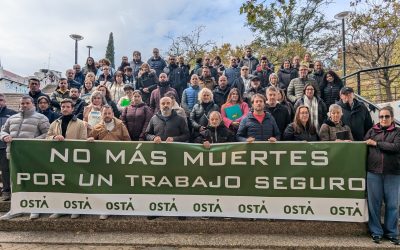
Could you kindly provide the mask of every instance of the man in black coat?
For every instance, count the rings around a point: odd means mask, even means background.
[[[40,83],[39,79],[33,77],[28,80],[29,94],[28,92],[29,96],[33,98],[35,107],[36,107],[36,110],[38,110],[38,98],[42,96],[46,96],[50,101],[50,97],[47,94],[43,93],[40,89]]]
[[[292,122],[291,119],[288,109],[282,105],[278,103],[277,99],[277,95],[279,91],[276,87],[272,86],[271,86],[267,88],[266,93],[267,100],[265,110],[272,114],[273,118],[274,117],[280,132],[283,136],[285,130],[288,125]]]
[[[343,87],[340,91],[340,96],[341,100],[337,103],[342,107],[343,113],[342,120],[344,124],[349,126],[351,130],[353,137],[355,141],[363,141],[365,135],[369,129],[373,126],[373,122],[370,114],[366,106],[362,103],[355,99],[354,98],[354,90],[350,87]]]
[[[6,156],[6,144],[2,141],[0,141],[0,165],[2,173],[2,180],[3,186],[1,190],[1,200],[4,201],[9,201],[11,198],[10,180],[9,161]],[[9,117],[17,113],[17,112],[11,109],[7,108],[4,94],[0,93],[0,127],[2,127],[5,123]]]
[[[168,142],[184,142],[188,141],[190,136],[187,123],[185,119],[177,114],[175,110],[172,109],[172,102],[171,98],[167,97],[160,98],[160,111],[152,117],[145,132],[146,140],[156,142],[154,143],[159,143],[163,141]]]
[[[213,91],[213,98],[215,103],[221,108],[222,105],[226,102],[231,88],[230,87],[228,84],[228,81],[226,76],[222,75],[223,76],[220,76],[218,81],[218,85]]]

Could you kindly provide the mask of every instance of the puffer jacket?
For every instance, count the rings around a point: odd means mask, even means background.
[[[296,132],[294,128],[294,124],[292,123],[288,125],[284,132],[283,136],[283,140],[288,141],[317,141],[319,140],[318,133],[315,131],[313,131],[309,128],[307,128],[303,127],[301,132]]]
[[[319,89],[323,89],[320,87],[322,87],[325,73],[324,70],[319,71],[315,71],[315,70],[310,74],[310,78],[314,79],[317,82]]]
[[[315,80],[314,79],[306,78],[299,78],[292,79],[287,89],[287,98],[293,103],[295,103],[297,99],[301,98],[303,96],[304,92],[304,88],[306,84],[313,84],[315,91],[316,89],[317,96],[320,96],[319,88]]]
[[[130,141],[130,137],[127,129],[123,122],[117,118],[113,117],[114,122],[115,126],[114,126],[113,130],[109,131],[107,130],[106,126],[103,121],[95,125],[91,131],[90,136],[94,138],[96,140],[117,141]]]
[[[136,79],[136,85],[135,89],[138,90],[140,90],[142,94],[142,98],[145,103],[149,105],[150,97],[152,91],[157,88],[158,78],[155,72],[146,72]],[[148,88],[149,89],[149,93],[145,93],[143,90],[144,88]]]
[[[162,116],[160,112],[153,116],[150,121],[145,133],[146,135],[146,140],[153,141],[156,136],[160,137],[163,142],[169,137],[173,137],[174,142],[185,142],[189,140],[189,132],[187,124],[184,118],[178,115],[175,110],[172,110],[171,116],[167,117]]]
[[[221,89],[220,86],[217,86],[213,91],[213,98],[215,103],[220,107],[227,101],[227,98],[231,89],[229,86],[228,87],[227,85],[225,89]]]
[[[194,130],[199,132],[200,127],[206,127],[208,124],[209,116],[212,111],[219,111],[219,107],[213,101],[206,104],[204,104],[196,103],[192,110],[190,114],[190,121]]]
[[[178,91],[179,92],[185,88],[189,79],[189,75],[187,67],[184,66],[180,67],[176,64],[170,64],[166,67],[165,67],[163,71],[167,74],[171,87]]]
[[[139,60],[140,61],[133,60],[130,62],[130,66],[132,69],[133,75],[134,77],[138,77],[138,74],[140,70],[140,68],[143,63],[143,61]]]
[[[279,84],[278,85],[280,89],[286,90],[288,87],[290,83],[290,81],[298,77],[298,73],[296,69],[291,68],[287,69],[283,69],[281,68],[278,73]]]
[[[278,127],[273,117],[270,113],[266,112],[264,119],[261,124],[254,116],[252,112],[249,112],[247,116],[241,122],[238,129],[237,134],[237,140],[242,142],[246,141],[248,137],[253,137],[257,141],[265,141],[274,136],[279,141],[281,135]]]
[[[5,136],[9,135],[14,138],[26,138],[45,139],[50,126],[50,124],[47,117],[37,112],[33,109],[26,111],[22,111],[10,117],[9,118],[2,129],[0,136],[0,139],[3,140]]]
[[[139,140],[143,141],[145,138],[145,132],[149,122],[153,115],[153,113],[149,107],[144,103],[136,104],[132,104],[125,108],[122,113],[121,118],[127,128],[132,141],[139,141]]]
[[[68,124],[66,132],[65,139],[68,139],[83,140],[87,139],[87,130],[85,125],[83,121],[79,119],[75,116],[74,115]],[[61,126],[62,122],[62,117],[60,117],[52,123],[50,125],[49,131],[48,131],[46,139],[53,139],[54,136],[58,135],[62,135],[62,130]]]
[[[185,111],[188,115],[191,112],[194,106],[197,102],[198,98],[198,94],[200,90],[200,87],[196,85],[197,86],[191,86],[183,91],[182,97],[181,106]]]
[[[152,57],[148,59],[147,63],[149,64],[150,68],[155,70],[157,78],[163,71],[163,70],[167,65],[164,59],[160,58],[162,57],[154,58],[152,55]]]
[[[343,88],[343,83],[341,82],[337,83],[329,83],[326,85],[322,86],[321,93],[321,97],[324,101],[327,107],[329,108],[330,105],[336,103],[340,98],[340,89]]]
[[[353,140],[353,136],[352,136],[350,127],[346,125],[344,125],[341,121],[337,124],[336,124],[329,119],[323,123],[320,129],[319,136],[321,141],[334,141],[338,138],[337,137],[336,133],[348,131],[349,136],[348,140]]]
[[[382,128],[379,124],[375,124],[367,133],[364,140],[371,139],[377,142],[377,146],[368,146],[367,171],[374,173],[380,173],[387,174],[400,175],[400,128],[394,126],[394,123],[386,129]]]

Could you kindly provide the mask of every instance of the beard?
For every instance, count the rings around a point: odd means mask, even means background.
[[[164,116],[169,116],[171,114],[172,110],[172,108],[168,107],[163,107],[162,111],[161,109],[161,114]]]

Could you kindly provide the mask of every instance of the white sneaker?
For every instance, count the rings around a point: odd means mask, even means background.
[[[38,213],[31,213],[29,219],[32,220],[38,219],[40,216],[40,214]]]
[[[22,216],[22,213],[12,214],[11,215],[11,211],[8,212],[2,216],[1,215],[0,220],[8,220],[18,217]]]
[[[56,219],[61,217],[62,216],[64,215],[62,214],[55,213],[53,214],[52,214],[48,217],[51,219]]]
[[[105,220],[108,219],[109,215],[100,215],[99,219],[101,220]]]
[[[80,214],[71,214],[71,218],[70,216],[71,219],[76,219],[80,217]]]

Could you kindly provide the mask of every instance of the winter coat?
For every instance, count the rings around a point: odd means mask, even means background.
[[[178,91],[182,92],[187,86],[187,81],[188,83],[189,77],[188,69],[186,65],[180,66],[176,64],[171,64],[166,67],[165,67],[163,71],[167,74],[171,87]]]
[[[36,107],[36,110],[38,110],[38,98],[42,96],[46,96],[48,99],[49,101],[50,99],[50,98],[47,94],[43,93],[40,89],[38,92],[32,93],[33,92],[29,91],[29,96],[33,98],[35,107]]]
[[[227,87],[225,89],[221,89],[218,85],[213,91],[213,97],[214,103],[218,105],[218,107],[221,107],[226,101],[228,96],[231,89],[229,86],[225,86]]]
[[[247,116],[240,122],[239,128],[237,132],[237,140],[243,142],[247,140],[247,138],[252,137],[257,141],[267,141],[269,138],[274,137],[279,140],[281,135],[278,127],[273,116],[269,113],[264,111],[265,116],[261,124],[255,117],[252,112],[249,112]]]
[[[330,105],[335,103],[340,100],[340,91],[343,87],[343,83],[341,82],[339,83],[329,83],[326,85],[322,86],[321,91],[321,97],[324,101],[327,107],[329,108]]]
[[[131,141],[128,131],[126,127],[121,120],[118,119],[114,117],[113,119],[115,124],[114,128],[110,131],[108,131],[104,121],[101,122],[95,125],[91,131],[90,136],[91,137],[92,137],[96,140],[117,141]]]
[[[69,89],[65,89],[67,90],[64,92],[61,91],[60,88],[58,88],[52,93],[50,97],[51,105],[55,108],[57,112],[60,112],[61,106],[60,108],[60,103],[63,99],[68,98],[70,97],[70,93]]]
[[[304,93],[304,88],[306,84],[313,84],[315,91],[316,89],[317,96],[320,96],[319,91],[319,87],[318,87],[316,82],[314,79],[306,78],[305,79],[303,78],[298,77],[298,78],[293,79],[290,83],[287,89],[287,98],[293,103],[295,103],[297,100],[298,99],[302,97]]]
[[[310,78],[314,79],[318,85],[318,86],[321,91],[322,87],[325,73],[324,70],[318,71],[318,72],[314,70],[310,75]]]
[[[153,141],[156,136],[160,137],[162,141],[165,141],[168,137],[172,137],[174,142],[184,142],[188,141],[190,136],[187,123],[186,123],[184,118],[178,115],[175,110],[172,110],[171,116],[167,117],[162,116],[160,112],[153,116],[150,121],[145,133],[147,141]]]
[[[292,121],[288,110],[286,110],[288,109],[279,103],[278,102],[274,108],[269,106],[270,105],[266,104],[266,109],[274,118],[281,134],[283,134],[286,128],[291,122]]]
[[[319,136],[321,141],[334,141],[337,139],[337,135],[335,135],[339,132],[343,132],[348,131],[349,136],[348,140],[353,140],[353,136],[352,136],[350,127],[346,125],[344,125],[341,121],[337,124],[336,124],[329,119],[322,124],[322,125],[319,132]]]
[[[153,113],[149,107],[144,103],[136,104],[132,104],[126,107],[122,112],[121,119],[127,127],[131,140],[135,141],[144,140],[145,138],[145,132],[149,122],[153,115]]]
[[[87,129],[83,121],[79,119],[75,116],[74,115],[68,124],[66,132],[65,139],[83,140],[87,139]],[[62,117],[61,117],[56,120],[50,124],[50,126],[46,139],[52,139],[57,135],[62,135],[62,126],[61,128],[62,121]]]
[[[194,130],[199,132],[200,127],[206,127],[208,124],[209,116],[212,111],[219,111],[219,107],[212,101],[208,103],[203,105],[204,104],[196,103],[194,106],[190,114],[190,121]]]
[[[107,84],[106,82],[106,87],[107,87],[110,93],[111,98],[114,102],[118,102],[119,101],[121,97],[125,96],[124,88],[124,84],[123,82],[119,83],[115,82],[108,82]]]
[[[143,63],[144,62],[140,60],[138,61],[133,60],[130,62],[130,66],[132,69],[133,76],[136,78],[138,77],[138,74],[140,70],[140,68]]]
[[[83,120],[83,115],[84,107],[88,104],[83,100],[84,99],[78,98],[75,103],[74,108],[73,114],[79,119]]]
[[[207,127],[204,131],[200,132],[199,136],[194,139],[195,144],[196,143],[203,143],[207,141],[211,143],[220,143],[233,142],[235,141],[235,137],[231,131],[227,128],[225,126],[222,122],[218,127],[207,126]]]
[[[138,90],[140,90],[142,94],[142,99],[145,103],[149,105],[150,103],[150,96],[152,91],[157,88],[158,78],[155,72],[146,72],[136,79],[136,85],[135,89]],[[144,92],[143,90],[144,88],[148,88],[149,89],[149,93]]]
[[[286,141],[318,141],[319,139],[318,134],[315,130],[314,132],[307,128],[303,127],[302,131],[299,133],[295,131],[293,123],[290,123],[285,130],[283,136],[283,140]]]
[[[68,89],[75,88],[79,89],[78,90],[83,86],[81,85],[84,85],[79,82],[73,79],[71,80],[69,80],[67,81],[68,85]]]
[[[261,81],[261,85],[264,89],[265,88],[269,86],[269,77],[273,72],[272,70],[268,68],[269,69],[262,69],[261,66],[258,66],[256,69],[252,74],[259,77]]]
[[[79,71],[81,72],[75,73],[75,75],[74,80],[81,84],[81,87],[84,83],[85,77],[83,73],[83,71]]]
[[[152,57],[148,59],[147,63],[148,63],[151,69],[155,70],[157,79],[158,77],[163,71],[163,70],[167,65],[165,61],[165,60],[160,57],[156,58],[155,59],[153,55]]]
[[[219,77],[217,69],[210,65],[210,66],[207,67],[211,70],[210,71],[211,76],[217,83],[218,81],[218,79]],[[202,75],[202,68],[199,68],[196,72],[199,77],[203,76]]]
[[[367,132],[373,125],[372,119],[370,114],[366,106],[362,103],[355,99],[353,101],[353,108],[348,104],[343,103],[341,99],[337,104],[342,107],[343,114],[342,119],[344,124],[349,126],[351,130],[353,137],[355,141],[363,141],[364,137]]]
[[[170,87],[168,83],[167,82],[163,85],[160,84],[162,83],[159,83],[156,89],[155,89],[151,92],[150,101],[150,107],[153,111],[153,113],[157,113],[159,110],[160,100],[167,92],[171,91],[175,94],[175,98],[178,103],[179,101],[179,97],[177,92],[174,88]],[[161,88],[164,88],[163,92],[163,96],[161,96]]]
[[[246,89],[246,84],[250,84],[251,75],[249,75],[247,79],[246,77],[245,81],[244,78],[240,76],[240,77],[235,80],[234,81],[232,89],[233,88],[237,88],[239,91],[242,97],[243,97]]]
[[[290,81],[298,77],[298,71],[292,68],[287,69],[281,68],[278,73],[279,84],[278,85],[280,89],[286,90],[288,87],[290,83]]]
[[[396,175],[400,175],[400,128],[394,126],[394,123],[386,129],[384,129],[379,125],[381,124],[377,124],[369,130],[363,140],[371,139],[377,142],[377,146],[368,146],[367,169],[370,172],[375,173],[379,173]]]
[[[247,66],[249,68],[249,72],[251,72],[255,71],[257,66],[258,66],[259,62],[259,60],[253,56],[249,57],[251,58],[244,57],[240,60],[239,67]]]
[[[48,109],[44,110],[39,110],[38,112],[44,115],[48,118],[50,124],[60,117],[60,114],[56,112],[55,112],[49,107]]]
[[[244,93],[243,98],[248,104],[250,106],[252,105],[251,100],[252,96],[256,94],[260,94],[264,96],[265,96],[265,92],[266,93],[264,88],[261,87],[263,86],[260,86],[256,89],[252,87],[247,91]]]
[[[207,77],[207,78],[200,76],[199,79],[200,80],[199,83],[200,88],[207,88],[211,90],[211,91],[214,90],[214,89],[217,85],[216,81],[214,77]]]
[[[188,115],[191,112],[194,106],[197,102],[198,98],[198,94],[200,90],[200,87],[198,86],[192,87],[194,86],[191,86],[189,87],[183,91],[182,97],[181,106],[185,111]]]
[[[107,103],[110,107],[111,106],[112,109],[115,117],[119,119],[121,115],[121,113],[118,109],[117,105],[116,104],[113,100],[109,99],[106,98]]]
[[[0,139],[3,140],[5,136],[9,135],[14,138],[26,138],[45,139],[50,126],[50,124],[47,117],[39,113],[33,109],[26,111],[21,111],[14,115],[10,116],[6,122],[3,127],[0,135]]]
[[[326,106],[322,99],[318,97],[314,96],[316,99],[317,97],[318,107],[318,123],[320,127],[327,118],[327,113],[328,111]],[[304,105],[304,96],[300,98],[299,98],[294,105],[294,110],[297,110],[298,107],[302,105]]]
[[[235,67],[230,67],[225,69],[224,74],[227,78],[228,82],[228,85],[232,87],[234,83],[235,80],[241,76],[240,71],[241,70],[239,66],[238,65]]]
[[[101,84],[106,84],[108,82],[113,82],[113,78],[111,74],[110,76],[110,74],[106,76],[102,73],[103,74],[100,74],[98,78],[95,82],[96,87],[97,86]]]
[[[9,109],[5,106],[0,108],[0,128],[2,128],[5,123],[6,123],[7,119],[13,115],[17,114],[17,112],[11,109]],[[6,147],[6,145],[1,139],[0,144],[0,149],[5,149]]]

